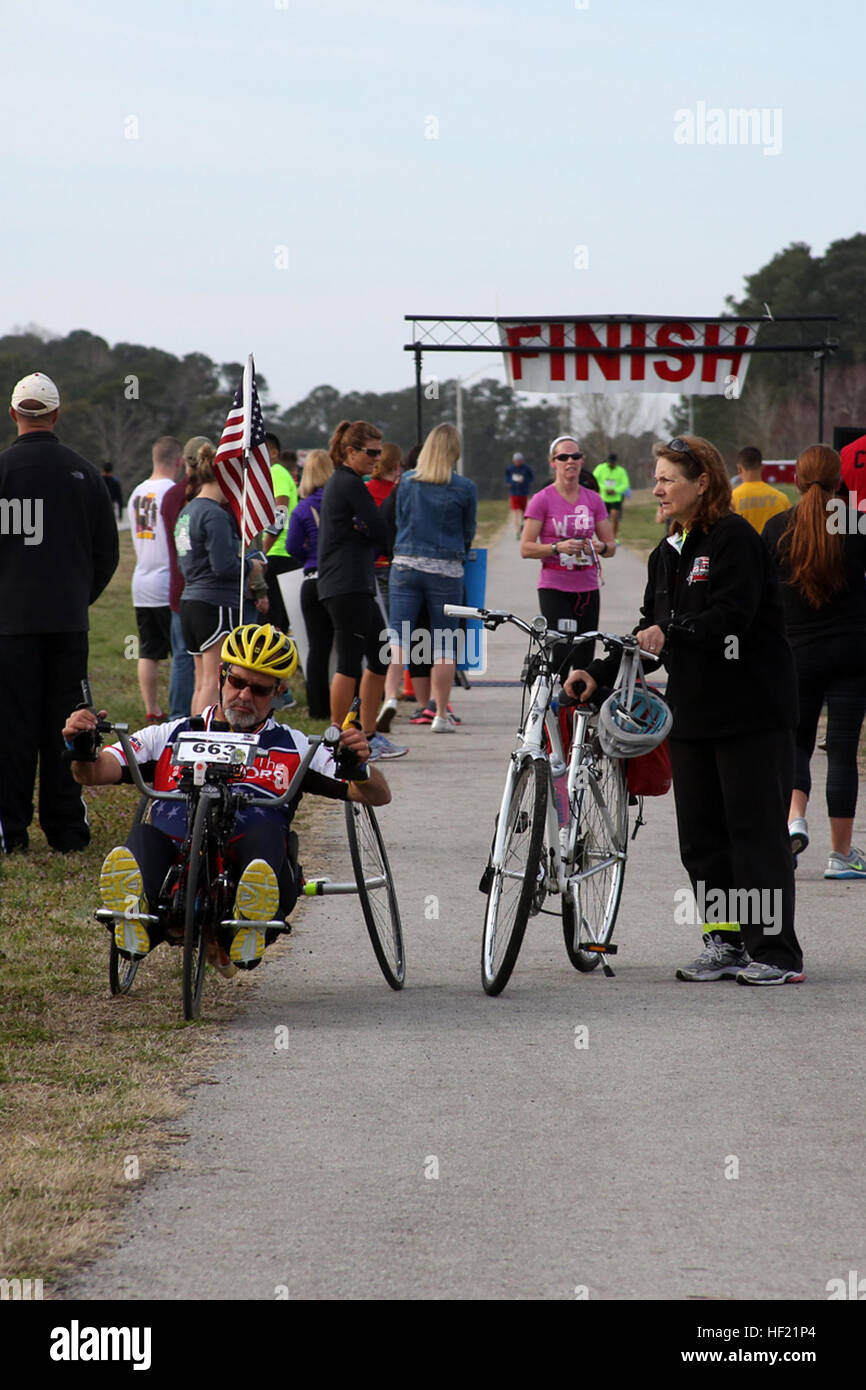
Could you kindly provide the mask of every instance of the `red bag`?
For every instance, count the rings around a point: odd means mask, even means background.
[[[639,796],[661,796],[668,792],[672,784],[672,772],[667,738],[662,743],[644,755],[626,760],[626,772],[627,788],[630,795]]]

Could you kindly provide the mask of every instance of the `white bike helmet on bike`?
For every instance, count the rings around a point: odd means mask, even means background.
[[[640,666],[640,654],[638,650],[624,652],[618,675],[616,688],[600,708],[598,720],[598,736],[602,749],[607,756],[628,759],[646,754],[663,742],[669,733],[672,723],[672,714],[664,700],[646,686]]]

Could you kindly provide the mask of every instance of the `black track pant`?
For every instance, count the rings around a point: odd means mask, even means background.
[[[88,638],[86,631],[0,637],[0,826],[7,851],[27,847],[38,758],[39,766],[39,822],[51,847],[61,851],[84,849],[91,839],[81,787],[75,783],[68,763],[63,761],[64,743],[61,732],[70,713],[82,699],[81,680],[87,674]]]
[[[247,865],[255,859],[264,859],[276,872],[280,895],[278,917],[287,917],[295,906],[299,890],[297,867],[298,841],[294,831],[286,832],[281,825],[270,821],[262,821],[248,827],[239,837],[230,843],[230,866],[233,877],[237,879]],[[138,823],[132,827],[127,843],[141,870],[149,910],[154,911],[159,900],[162,885],[171,867],[177,862],[180,844],[150,824]],[[162,938],[157,934],[151,933],[152,945]]]
[[[334,628],[328,610],[318,596],[318,583],[316,578],[308,578],[303,581],[300,592],[300,604],[307,632],[309,646],[305,674],[309,710],[311,718],[330,719],[330,682],[329,665],[334,636]]]
[[[793,772],[793,734],[786,730],[766,730],[725,739],[669,740],[681,859],[698,902],[710,900],[714,890],[720,890],[735,913],[719,920],[739,920],[744,944],[753,960],[800,970],[803,956],[794,929],[794,869],[787,824]]]

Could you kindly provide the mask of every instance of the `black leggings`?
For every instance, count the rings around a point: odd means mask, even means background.
[[[600,610],[600,594],[598,589],[575,593],[541,587],[538,592],[541,611],[551,629],[555,629],[559,620],[576,619],[579,632],[597,630]],[[572,636],[564,635],[560,665],[560,679],[564,682],[571,668],[584,669],[592,659],[595,644],[576,642]]]
[[[866,705],[866,671],[852,672],[829,662],[822,666],[817,660],[807,661],[796,651],[798,672],[799,722],[796,734],[794,789],[809,795],[811,789],[810,761],[815,745],[818,720],[825,700],[828,708],[827,741],[828,771],[826,785],[827,814],[834,818],[853,818],[856,810],[858,787],[857,751]]]
[[[298,846],[297,836],[274,821],[264,819],[247,827],[229,846],[229,862],[235,877],[239,878],[245,867],[255,859],[263,859],[275,870],[280,894],[279,916],[286,917],[292,910],[297,900],[299,889],[297,864]],[[149,823],[135,823],[126,841],[142,872],[144,892],[150,912],[155,911],[166,875],[177,861],[181,844]],[[159,929],[152,928],[150,933],[152,945],[163,938]]]
[[[361,675],[363,658],[366,657],[368,669],[383,677],[388,668],[389,651],[388,628],[376,599],[369,593],[350,593],[327,598],[323,601],[333,624],[337,648],[336,669],[338,674],[358,679]]]

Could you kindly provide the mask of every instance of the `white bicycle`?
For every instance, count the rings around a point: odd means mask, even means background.
[[[593,971],[601,961],[606,976],[614,973],[605,958],[617,952],[611,941],[622,893],[628,844],[628,795],[623,761],[606,755],[597,739],[597,711],[583,704],[569,707],[571,742],[567,762],[559,713],[552,703],[563,632],[550,632],[542,616],[528,622],[507,611],[446,605],[447,614],[481,620],[490,631],[509,621],[530,637],[519,728],[510,759],[489,860],[479,887],[487,896],[482,949],[482,982],[486,994],[498,995],[507,984],[519,954],[529,917],[544,911],[547,897],[558,897],[568,960],[581,972]],[[600,640],[607,651],[619,648],[625,655],[639,650],[635,637],[591,632],[579,634],[581,640]]]

